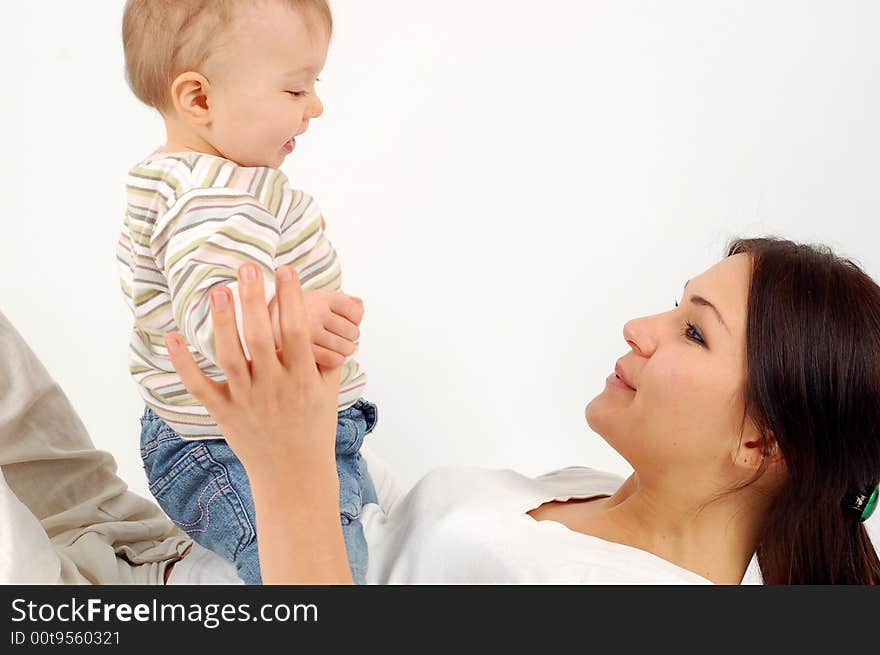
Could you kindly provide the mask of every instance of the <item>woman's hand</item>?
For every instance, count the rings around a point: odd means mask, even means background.
[[[199,369],[178,332],[165,337],[171,359],[188,391],[207,408],[247,471],[256,508],[258,545],[262,576],[265,583],[320,584],[351,582],[339,515],[339,485],[335,464],[335,440],[340,369],[324,370],[315,365],[303,296],[295,272],[289,267],[278,268],[276,280],[281,342],[277,351],[270,316],[265,303],[262,274],[257,266],[245,264],[239,270],[243,336],[252,360],[246,360],[237,332],[232,294],[225,286],[215,286],[210,294],[217,358],[228,380],[224,383],[211,380]]]

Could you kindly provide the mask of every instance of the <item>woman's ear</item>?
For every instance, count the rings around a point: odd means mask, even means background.
[[[755,433],[742,439],[739,446],[736,459],[736,466],[741,469],[745,469],[749,474],[754,474],[764,466],[765,472],[777,474],[785,471],[785,462],[775,436],[771,433],[761,434]]]
[[[211,120],[210,83],[202,74],[192,71],[181,73],[171,84],[171,98],[173,106],[179,118],[190,124],[202,127],[208,126]]]

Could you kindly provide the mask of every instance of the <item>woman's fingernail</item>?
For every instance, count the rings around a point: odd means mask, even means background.
[[[228,305],[228,297],[223,289],[213,289],[211,296],[212,300],[216,309],[221,310],[225,309]]]
[[[180,349],[180,345],[178,341],[173,337],[167,336],[165,340],[167,349],[172,355],[177,354]]]
[[[256,269],[253,265],[247,264],[241,268],[240,274],[241,276],[241,280],[245,282],[251,282],[255,281],[257,276]]]
[[[286,266],[279,269],[276,274],[277,279],[284,282],[292,281],[293,277],[292,270]]]

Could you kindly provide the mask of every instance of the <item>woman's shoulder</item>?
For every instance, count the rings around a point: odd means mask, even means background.
[[[447,504],[457,504],[459,499],[468,499],[470,503],[494,502],[503,499],[517,504],[535,498],[560,499],[610,494],[618,489],[623,480],[620,476],[588,467],[578,466],[558,469],[536,476],[530,476],[512,469],[490,468],[455,465],[437,467],[425,475],[413,488],[414,494],[424,497],[442,497]]]
[[[535,479],[545,484],[576,488],[584,486],[593,486],[600,487],[604,490],[616,491],[623,482],[624,478],[616,474],[584,466],[572,466],[558,469],[539,475]]]

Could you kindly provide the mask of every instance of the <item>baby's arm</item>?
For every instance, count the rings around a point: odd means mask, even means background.
[[[195,189],[183,195],[174,205],[154,232],[152,246],[161,269],[169,284],[174,321],[189,345],[217,365],[214,347],[214,332],[210,314],[210,289],[217,284],[226,284],[232,292],[237,313],[240,309],[237,270],[243,263],[252,263],[261,268],[265,279],[266,302],[271,301],[275,294],[274,274],[276,253],[280,239],[278,221],[261,203],[247,193],[222,188],[218,189]],[[243,329],[239,321],[239,333]]]
[[[230,287],[236,307],[236,315],[240,316],[237,270],[241,264],[249,262],[261,267],[265,280],[266,300],[269,305],[278,344],[278,313],[275,301],[274,271],[281,238],[278,219],[253,197],[245,193],[223,188],[219,189],[196,189],[184,195],[168,212],[162,226],[155,231],[153,246],[170,288],[175,322],[189,344],[215,364],[213,329],[210,313],[210,289],[218,283]],[[358,299],[337,291],[318,290],[304,293],[306,308],[309,315],[314,356],[319,364],[326,367],[339,366],[354,352],[363,313],[363,303]],[[320,214],[302,215],[297,223],[303,233],[323,232],[324,222]],[[314,264],[311,250],[307,250],[297,259],[306,266]],[[240,319],[237,327],[242,335]]]

